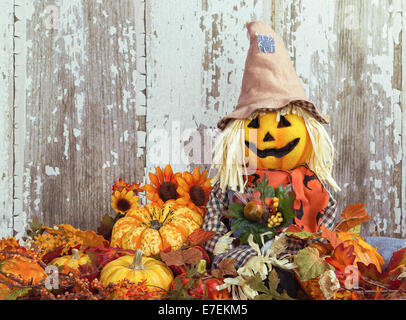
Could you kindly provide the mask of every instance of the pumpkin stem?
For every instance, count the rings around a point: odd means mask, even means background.
[[[79,258],[80,260],[80,251],[78,249],[74,248],[73,250],[72,248],[72,259],[78,260]]]
[[[132,263],[129,267],[130,269],[135,270],[144,270],[145,268],[144,264],[142,263],[143,251],[139,249],[137,249],[135,253],[133,262]]]

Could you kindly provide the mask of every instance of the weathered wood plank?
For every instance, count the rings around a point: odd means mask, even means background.
[[[222,116],[234,109],[239,95],[244,64],[249,45],[246,34],[245,23],[255,19],[262,19],[264,7],[262,1],[250,1],[224,2],[203,0],[185,1],[162,1],[154,0],[147,3],[147,100],[147,133],[148,149],[146,170],[152,170],[155,166],[171,163],[175,170],[188,170],[198,166],[206,169],[211,163],[211,144],[217,122]]]
[[[13,235],[13,159],[13,116],[14,94],[13,80],[14,74],[14,63],[13,59],[14,47],[14,40],[13,36],[14,32],[14,9],[13,2],[8,1],[0,3],[0,237],[7,237]]]
[[[26,5],[26,40],[27,44],[26,65],[26,130],[23,192],[25,196],[23,206],[28,216],[39,215],[44,224],[68,223],[81,228],[95,228],[103,215],[111,211],[109,198],[113,181],[119,177],[133,181],[143,176],[145,159],[145,98],[142,91],[145,87],[144,59],[143,37],[144,5],[143,1],[85,1],[81,0],[69,1],[60,0],[51,5],[39,0]],[[137,54],[137,45],[141,46],[141,54]]]
[[[332,2],[319,0],[310,2],[299,1],[289,4],[283,1],[274,1],[274,22],[275,28],[287,43],[297,71],[303,82],[309,96],[324,112],[329,114],[332,120],[329,129],[337,150],[337,155],[334,172],[342,191],[335,194],[341,211],[348,204],[360,202],[365,203],[371,219],[364,229],[365,234],[375,233],[388,236],[405,237],[405,227],[404,180],[402,176],[406,168],[402,158],[402,134],[405,133],[400,99],[402,87],[401,74],[402,66],[401,61],[402,43],[401,1],[384,1],[358,2],[341,0]]]

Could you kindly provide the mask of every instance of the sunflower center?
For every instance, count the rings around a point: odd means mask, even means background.
[[[152,220],[150,224],[150,228],[157,230],[159,230],[161,228],[162,224],[157,220]]]
[[[205,198],[206,196],[204,191],[202,187],[197,185],[190,187],[190,196],[193,203],[197,206],[201,206],[205,204]]]
[[[125,199],[121,199],[117,201],[117,209],[123,212],[128,211],[131,207],[131,205],[129,201]]]
[[[176,190],[176,186],[174,183],[170,182],[165,182],[159,187],[158,192],[158,193],[161,199],[165,202],[171,199],[177,199],[178,195],[177,191]]]

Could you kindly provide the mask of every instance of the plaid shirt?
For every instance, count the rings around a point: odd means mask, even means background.
[[[219,181],[213,187],[206,206],[206,213],[202,228],[208,231],[215,231],[216,233],[210,240],[206,241],[204,248],[209,254],[213,256],[214,249],[220,237],[221,237],[231,230],[226,226],[230,224],[229,223],[228,219],[224,216],[221,213],[227,210],[229,205],[228,189],[223,193],[219,186]],[[216,255],[213,260],[212,268],[217,268],[217,265],[225,258],[236,258],[235,268],[237,269],[245,264],[248,259],[256,255],[256,251],[248,246],[238,246],[226,252]],[[327,228],[331,228],[334,224],[335,216],[336,202],[329,192],[329,202],[321,221]],[[302,240],[289,237],[287,240],[287,248],[285,253],[290,254],[294,254],[303,248],[304,248],[307,242]],[[250,188],[247,186],[245,192],[248,192]]]

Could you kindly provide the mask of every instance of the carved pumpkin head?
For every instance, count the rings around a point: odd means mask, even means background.
[[[253,112],[247,119],[232,119],[216,139],[212,168],[218,170],[212,182],[220,181],[220,186],[223,191],[227,188],[234,190],[245,188],[242,176],[257,168],[264,169],[274,169],[291,170],[303,164],[307,165],[318,177],[324,183],[329,183],[335,191],[340,191],[339,187],[332,176],[332,169],[334,154],[334,148],[327,132],[321,123],[312,114],[301,108],[291,104],[281,109],[269,111],[259,110]]]
[[[254,165],[258,168],[277,169],[290,170],[306,163],[312,151],[312,145],[304,120],[300,115],[294,114],[278,115],[278,112],[267,112],[261,115],[255,115],[249,119],[245,120],[244,129],[245,127],[245,155],[249,157],[250,166]]]

